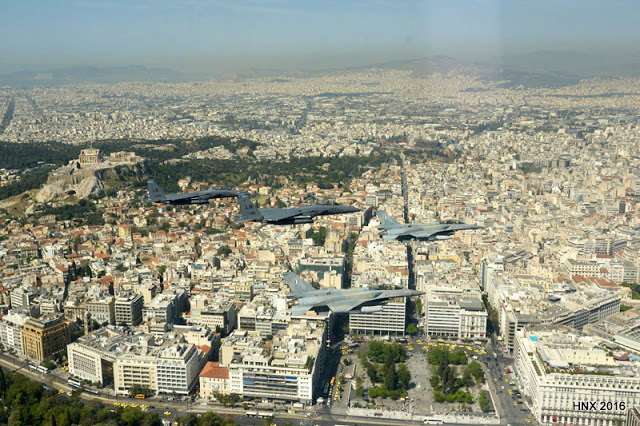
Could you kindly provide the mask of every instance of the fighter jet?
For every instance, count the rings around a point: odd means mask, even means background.
[[[283,225],[313,223],[315,216],[328,215],[351,213],[360,211],[359,209],[352,206],[315,204],[307,206],[292,208],[256,208],[247,195],[237,197],[240,208],[240,214],[235,216],[236,222],[241,223],[252,221],[270,224]]]
[[[157,202],[167,204],[183,205],[188,204],[207,204],[209,199],[215,198],[236,197],[246,193],[225,188],[218,188],[209,190],[187,193],[165,194],[165,193],[154,180],[148,180],[148,193],[149,197],[148,201],[153,202]]]
[[[365,288],[341,289],[315,289],[307,282],[293,273],[289,272],[284,274],[284,279],[291,291],[287,298],[298,302],[292,308],[292,315],[302,315],[312,309],[323,311],[329,310],[336,314],[347,313],[375,313],[383,310],[385,304],[392,298],[417,296],[425,293],[407,289],[393,290],[374,290]]]
[[[381,222],[380,230],[384,231],[380,234],[385,241],[390,241],[397,240],[402,242],[414,240],[421,241],[447,240],[451,238],[456,231],[478,229],[482,229],[482,226],[462,224],[442,224],[438,222],[427,224],[400,224],[390,215],[386,211],[379,210],[376,213]]]

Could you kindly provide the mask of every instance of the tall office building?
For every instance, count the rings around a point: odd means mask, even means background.
[[[69,325],[63,321],[61,316],[57,317],[44,316],[39,319],[30,318],[23,326],[21,335],[22,343],[22,350],[25,355],[39,362],[52,358],[58,352],[64,350],[71,339],[70,334]]]
[[[143,296],[138,293],[131,292],[129,293],[120,294],[115,301],[115,321],[116,325],[124,325],[134,326],[139,324],[142,322]]]
[[[406,297],[390,299],[388,303],[384,305],[382,311],[371,313],[357,313],[349,314],[349,330],[356,333],[371,334],[397,334],[404,335],[406,323]]]

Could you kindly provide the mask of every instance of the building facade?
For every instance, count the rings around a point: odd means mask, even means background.
[[[69,326],[66,322],[62,321],[62,317],[44,317],[40,319],[29,318],[23,326],[21,335],[22,343],[22,353],[39,362],[52,358],[57,353],[65,349],[70,340],[70,333]]]
[[[132,293],[120,294],[115,301],[115,321],[116,325],[120,325],[125,324],[131,326],[139,325],[142,321],[142,315],[144,300],[142,294],[130,292]]]
[[[388,303],[384,305],[382,311],[371,313],[357,313],[349,314],[349,328],[351,332],[366,334],[389,334],[404,335],[406,324],[406,298],[402,298],[390,299]]]

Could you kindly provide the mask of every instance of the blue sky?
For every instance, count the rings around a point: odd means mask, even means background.
[[[637,48],[640,41],[640,27],[636,22],[640,14],[640,1],[550,0],[546,1],[500,0],[345,0],[341,1],[285,0],[260,1],[256,0],[22,0],[18,1],[4,0],[0,17],[0,73],[24,66],[109,65],[135,64],[203,69],[209,67],[224,71],[256,67],[321,66],[325,61],[328,65],[422,57],[434,54],[445,54],[458,58],[497,58],[509,53],[546,49],[598,49],[603,50]]]

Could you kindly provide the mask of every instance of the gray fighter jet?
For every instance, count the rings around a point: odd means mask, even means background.
[[[307,206],[291,208],[256,208],[249,198],[249,196],[238,196],[238,201],[240,208],[240,214],[235,216],[236,222],[241,223],[252,221],[270,224],[283,225],[313,223],[315,216],[328,215],[351,213],[360,211],[359,209],[352,206],[315,204]]]
[[[336,314],[345,313],[372,313],[382,311],[389,299],[399,297],[408,297],[421,295],[425,293],[409,289],[390,290],[376,290],[364,288],[342,289],[315,289],[307,282],[293,273],[289,272],[284,274],[284,280],[292,292],[287,295],[287,299],[297,300],[297,304],[292,306],[292,315],[302,315],[312,309],[323,311],[329,310]]]
[[[427,224],[401,224],[385,211],[380,210],[376,212],[377,216],[382,223],[379,229],[383,231],[381,235],[385,241],[390,241],[397,240],[402,242],[414,240],[422,241],[447,240],[451,238],[456,231],[478,229],[482,229],[482,226],[462,224],[442,224],[438,222]]]
[[[157,202],[167,204],[183,205],[190,204],[207,204],[209,200],[213,198],[236,197],[246,193],[225,188],[218,188],[209,190],[187,193],[165,194],[165,193],[154,180],[148,180],[148,193],[149,197],[148,201],[153,202]]]

